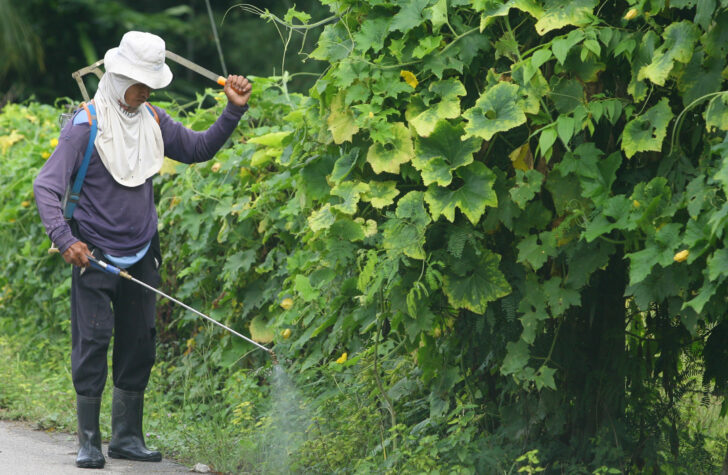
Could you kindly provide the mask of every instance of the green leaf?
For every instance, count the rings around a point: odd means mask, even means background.
[[[320,209],[314,212],[310,215],[308,219],[308,223],[311,229],[315,232],[320,230],[327,229],[335,222],[335,217],[331,210],[331,205],[327,203]]]
[[[437,32],[443,26],[448,23],[448,9],[447,0],[437,0],[435,4],[427,8],[425,15],[431,22],[433,27],[433,31]]]
[[[347,57],[353,46],[353,41],[349,38],[347,30],[340,21],[335,24],[326,26],[319,37],[317,48],[308,55],[315,59],[335,63]]]
[[[683,103],[686,107],[696,100],[706,95],[720,90],[723,80],[722,73],[726,65],[724,58],[707,57],[705,58],[702,50],[696,50],[691,60],[680,75],[678,82],[678,89],[681,94]]]
[[[567,146],[573,136],[575,129],[576,123],[575,118],[564,115],[558,117],[556,123],[556,127],[558,135],[564,145]]]
[[[290,131],[283,131],[279,132],[275,132],[269,133],[254,137],[248,139],[247,142],[272,147],[282,147],[286,138],[287,138],[293,133]]]
[[[711,100],[704,114],[706,123],[706,129],[710,131],[715,129],[726,130],[728,131],[728,93],[724,93],[719,95],[718,95]]]
[[[638,75],[638,80],[648,79],[655,84],[663,86],[666,81],[675,61],[685,63],[689,62],[693,54],[694,45],[700,34],[698,29],[693,23],[686,21],[681,21],[669,25],[665,30],[663,34],[664,42],[655,52],[650,64],[641,68]]]
[[[728,269],[728,249],[717,249],[707,260],[707,264],[708,278],[712,281],[716,281],[725,275],[726,269]]]
[[[467,93],[461,81],[455,78],[435,82],[430,85],[429,91],[435,95],[435,99],[431,100],[428,106],[414,104],[418,113],[409,112],[408,120],[414,127],[418,134],[425,137],[430,135],[438,122],[443,119],[453,119],[459,117],[461,113],[459,96],[463,96]],[[439,98],[439,103],[435,101]]]
[[[474,107],[465,111],[462,115],[468,122],[465,128],[466,137],[477,136],[489,141],[495,133],[506,131],[525,123],[526,119],[518,86],[510,83],[501,82],[486,91],[476,102]]]
[[[536,170],[516,170],[516,177],[515,184],[509,191],[511,198],[518,207],[522,209],[525,209],[527,203],[534,197],[536,193],[540,191],[544,180],[544,175]]]
[[[357,161],[359,153],[359,148],[354,148],[347,153],[340,156],[336,161],[330,177],[331,183],[337,184],[346,178],[354,167]]]
[[[553,257],[557,254],[556,243],[556,238],[553,232],[543,232],[537,235],[530,235],[517,244],[518,254],[517,262],[521,263],[525,263],[529,265],[533,271],[538,271],[549,258]]]
[[[332,206],[337,210],[343,213],[351,215],[356,213],[359,200],[361,195],[369,190],[369,186],[366,183],[350,181],[345,181],[331,189],[331,195],[342,197],[343,203]]]
[[[506,345],[506,355],[501,366],[500,371],[503,375],[508,375],[521,372],[528,364],[530,357],[530,350],[528,344],[520,339],[515,342],[508,342]]]
[[[554,127],[550,127],[542,130],[539,136],[539,148],[541,155],[546,158],[546,162],[550,158],[552,150],[551,149],[557,138],[557,132]]]
[[[394,217],[387,220],[383,225],[383,247],[389,251],[400,252],[411,258],[420,260],[425,259],[426,255],[424,249],[426,227],[432,221],[424,206],[423,193],[418,191],[411,191],[397,202],[397,209]]]
[[[328,128],[331,132],[335,143],[340,144],[346,141],[351,141],[353,135],[359,131],[359,127],[356,124],[352,110],[344,105],[346,91],[340,91],[332,100],[330,113],[327,119]]]
[[[370,48],[374,53],[378,53],[384,46],[392,19],[390,15],[378,18],[367,18],[362,22],[360,27],[353,35],[356,47],[359,51],[366,53]]]
[[[405,33],[420,25],[428,19],[425,16],[425,10],[430,4],[432,0],[407,0],[399,3],[401,7],[399,11],[392,19],[389,29],[391,31],[401,31]]]
[[[429,137],[417,137],[415,141],[415,156],[412,161],[413,166],[420,171],[425,185],[436,183],[441,186],[448,186],[452,180],[452,171],[473,162],[473,153],[480,148],[480,140],[471,137],[465,140],[461,140],[464,131],[462,126],[455,126],[444,120],[439,122]]]
[[[421,59],[433,51],[438,48],[443,39],[441,35],[435,36],[428,36],[421,38],[418,45],[414,49],[412,55],[415,58]]]
[[[456,174],[461,177],[464,183],[461,187],[455,190],[434,186],[430,186],[425,194],[425,200],[429,206],[430,213],[435,221],[442,215],[452,223],[454,220],[456,207],[460,209],[474,225],[478,223],[487,206],[498,206],[497,196],[493,187],[497,176],[481,162],[474,162],[469,165],[457,170]]]
[[[501,256],[483,248],[478,254],[469,245],[463,254],[463,258],[453,262],[448,271],[443,273],[443,291],[446,295],[450,304],[456,308],[464,308],[479,314],[484,314],[488,303],[496,300],[507,295],[511,292],[511,288],[499,268]]]
[[[539,369],[533,379],[536,386],[539,391],[544,387],[554,390],[556,390],[556,387],[554,379],[554,375],[556,370],[547,366],[543,365]]]
[[[392,134],[393,138],[391,142],[386,144],[376,143],[370,146],[367,155],[367,159],[375,173],[379,174],[383,172],[398,174],[401,164],[409,162],[414,157],[414,149],[409,129],[402,122],[397,122],[389,125],[389,130]]]
[[[396,187],[396,182],[392,181],[386,181],[382,182],[374,181],[368,182],[369,190],[362,196],[362,200],[370,202],[373,207],[379,209],[383,208],[393,203],[395,197],[399,194],[399,190]]]
[[[649,109],[646,113],[637,117],[626,124],[622,138],[622,148],[629,159],[637,152],[654,151],[658,152],[662,150],[662,143],[666,135],[667,127],[673,116],[669,103],[667,98],[662,98],[658,104]]]
[[[584,40],[585,36],[582,30],[577,29],[572,31],[567,35],[555,38],[552,42],[551,48],[554,55],[560,64],[564,64],[568,54],[571,49],[580,42]]]
[[[301,297],[305,302],[309,302],[315,300],[319,296],[319,292],[314,288],[312,286],[310,282],[308,277],[300,274],[297,274],[294,279],[294,289]]]
[[[645,99],[647,92],[649,88],[642,80],[638,79],[641,69],[651,63],[653,59],[659,38],[654,31],[648,30],[642,37],[639,46],[635,55],[631,62],[632,76],[627,89],[628,93],[632,95],[635,101],[641,101]]]
[[[597,0],[546,0],[543,8],[544,14],[539,17],[535,26],[536,30],[539,35],[544,35],[550,31],[568,26],[576,26],[580,27],[588,25],[592,20],[592,13],[598,2]]]

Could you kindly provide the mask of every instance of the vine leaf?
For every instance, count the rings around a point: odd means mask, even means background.
[[[562,28],[569,25],[578,26],[586,26],[591,22],[593,9],[598,5],[598,0],[547,0],[543,9],[544,13],[541,17],[536,17],[538,20],[535,26],[536,30],[539,35],[544,35],[550,31]]]
[[[411,191],[398,201],[395,215],[383,223],[383,247],[389,251],[401,252],[405,255],[414,259],[425,259],[426,255],[424,249],[426,228],[431,219],[424,207],[423,192]]]
[[[655,84],[663,87],[673,67],[675,60],[683,63],[687,63],[692,59],[694,45],[699,36],[699,30],[692,22],[684,21],[670,24],[665,30],[663,34],[664,43],[654,52],[651,63],[641,68],[638,75],[638,80],[648,79]]]
[[[543,232],[537,235],[531,235],[525,238],[517,245],[518,253],[518,257],[517,262],[528,264],[534,271],[538,271],[549,258],[555,256],[557,252],[556,246],[557,244],[556,238],[553,232]]]
[[[431,216],[436,220],[442,215],[451,222],[454,222],[455,209],[459,208],[467,217],[473,225],[477,224],[484,212],[487,206],[497,207],[498,201],[494,186],[497,176],[481,162],[474,162],[467,166],[459,169],[455,172],[464,182],[462,186],[455,190],[435,186],[431,186],[425,194],[425,200],[429,206]]]
[[[686,107],[696,100],[706,95],[719,91],[723,80],[722,73],[725,66],[725,59],[709,56],[705,58],[702,50],[696,50],[687,66],[681,74],[678,80],[678,89],[682,97],[683,103]]]
[[[401,31],[405,33],[421,24],[427,20],[425,16],[425,9],[430,6],[431,0],[406,0],[398,2],[401,6],[399,11],[392,19],[389,29],[391,31]]]
[[[335,217],[331,210],[331,205],[327,203],[320,209],[315,211],[310,215],[308,219],[308,223],[312,231],[316,232],[320,230],[327,229],[335,222]]]
[[[506,131],[525,123],[526,119],[521,97],[519,93],[519,86],[509,83],[501,82],[489,89],[477,100],[474,107],[464,112],[463,116],[468,122],[465,127],[466,137],[477,136],[489,141],[495,133]]]
[[[356,213],[358,203],[361,195],[369,190],[369,185],[365,183],[360,182],[346,181],[331,189],[331,194],[339,197],[343,199],[343,203],[332,206],[337,210],[350,215]]]
[[[506,346],[506,355],[501,366],[500,371],[503,375],[508,375],[521,372],[528,364],[530,357],[530,352],[528,344],[524,340],[520,339],[515,342],[508,342]]]
[[[328,129],[331,131],[335,144],[340,144],[347,141],[351,141],[353,135],[357,133],[359,129],[354,119],[354,116],[351,110],[345,106],[345,92],[341,91],[333,98],[331,106],[331,111],[327,120]]]
[[[511,288],[499,268],[501,256],[486,249],[481,249],[479,253],[475,252],[470,245],[466,247],[462,259],[455,260],[443,277],[443,291],[446,295],[450,304],[457,308],[463,308],[482,315],[485,311],[488,303],[496,300],[507,295],[511,292]]]
[[[709,131],[715,128],[722,130],[728,130],[728,93],[724,93],[716,96],[710,102],[705,112],[706,127]]]
[[[392,18],[388,16],[377,18],[368,18],[363,21],[360,28],[353,36],[357,49],[362,52],[367,52],[370,48],[376,54],[383,48]]]
[[[359,148],[354,148],[348,153],[343,155],[338,158],[334,164],[330,177],[331,183],[337,184],[341,182],[345,178],[346,178],[353,169],[357,161],[359,154]]]
[[[375,173],[379,174],[383,172],[398,174],[401,164],[408,162],[414,157],[414,149],[410,132],[408,128],[401,122],[397,122],[389,125],[389,131],[392,135],[392,141],[386,144],[376,143],[370,146],[367,155],[367,159]]]
[[[448,121],[443,120],[438,123],[430,137],[418,137],[415,142],[415,155],[412,161],[413,166],[421,172],[424,184],[428,186],[433,183],[443,186],[448,186],[452,180],[452,171],[473,162],[473,153],[480,148],[480,140],[472,137],[465,140],[460,140],[464,132],[462,126],[451,125]]]
[[[465,96],[466,90],[462,83],[458,79],[452,78],[435,82],[430,85],[429,91],[439,97],[440,101],[435,103],[430,102],[429,106],[420,105],[413,101],[412,108],[408,108],[408,120],[414,127],[418,134],[425,137],[431,134],[439,120],[444,119],[453,119],[459,117],[461,113],[459,96]]]
[[[673,116],[667,98],[663,98],[656,105],[651,108],[644,114],[633,119],[625,126],[622,139],[622,148],[629,159],[637,152],[652,151],[660,152],[662,148],[662,143],[666,135],[668,125]]]
[[[362,195],[362,200],[365,201],[370,202],[373,207],[380,209],[393,203],[395,197],[399,194],[399,190],[396,187],[396,181],[385,181],[383,182],[373,181],[368,183],[369,187],[368,191]]]

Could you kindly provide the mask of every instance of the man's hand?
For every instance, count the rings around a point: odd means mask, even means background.
[[[230,103],[241,107],[246,105],[250,97],[252,90],[252,85],[245,77],[237,75],[229,75],[224,86],[224,91],[227,96]]]
[[[82,242],[78,241],[73,244],[63,253],[63,257],[66,262],[75,266],[82,267],[88,267],[90,263],[87,256],[91,254],[86,244]]]

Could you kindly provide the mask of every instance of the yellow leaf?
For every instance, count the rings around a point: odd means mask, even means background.
[[[177,162],[172,160],[167,157],[164,157],[162,166],[159,172],[160,175],[164,175],[167,174],[172,175],[176,174],[176,170]]]
[[[677,262],[682,262],[686,260],[688,258],[689,254],[689,250],[686,249],[679,252],[674,255],[674,261]]]
[[[291,335],[291,330],[287,328],[288,329],[283,330],[282,335],[282,336],[284,339],[288,339]]]
[[[348,355],[345,351],[336,361],[336,363],[342,364],[346,362],[348,357]]]
[[[404,79],[406,83],[412,87],[413,89],[416,88],[419,83],[414,73],[411,72],[406,70],[401,70],[400,72],[400,76]]]
[[[633,200],[633,205],[635,208],[639,208],[641,205],[639,201],[635,200]]]
[[[22,136],[24,135],[18,133],[17,131],[13,130],[10,135],[0,136],[0,146],[3,154],[13,145],[26,137]]]
[[[513,164],[514,169],[518,169],[523,171],[527,171],[533,169],[533,156],[530,150],[530,145],[527,143],[512,151],[509,157]]]
[[[213,164],[211,168],[212,172],[216,172],[215,173],[219,171],[221,167],[221,163],[217,162]]]

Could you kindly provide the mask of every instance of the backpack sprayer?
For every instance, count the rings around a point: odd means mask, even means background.
[[[274,364],[279,365],[276,356],[272,350],[245,336],[163,292],[135,278],[124,270],[89,255],[88,259],[92,265],[108,273],[127,279],[156,293],[192,312],[244,340],[269,353]],[[95,132],[90,137],[85,156],[73,187],[70,191],[71,200],[64,199],[63,207],[66,220],[71,218],[77,199],[73,199],[74,195],[78,197],[93,146]],[[226,84],[226,79],[170,51],[166,51],[167,58],[223,86]],[[76,81],[86,102],[90,102],[90,98],[82,77],[92,72],[100,79],[104,73],[99,68],[103,63],[103,59],[72,73],[72,76]],[[96,120],[95,115],[85,106],[92,131],[95,131]],[[72,113],[65,113],[61,115],[61,125],[71,117]],[[59,253],[59,249],[53,243],[48,254]]]

